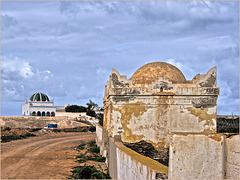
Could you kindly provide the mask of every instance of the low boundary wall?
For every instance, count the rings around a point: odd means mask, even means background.
[[[157,175],[161,180],[161,176],[163,178],[167,178],[168,171],[168,167],[163,165],[152,159],[144,156],[126,147],[120,142],[115,138],[109,138],[108,141],[108,149],[107,160],[110,176],[114,179],[156,179]],[[102,144],[102,139],[103,131],[102,127],[98,124],[96,126],[96,141],[100,148],[101,150]]]
[[[225,149],[225,167],[226,171],[225,178],[228,179],[240,179],[240,135],[236,135],[225,139],[226,144]]]
[[[240,179],[240,148],[240,135],[234,135],[228,138],[223,134],[174,134],[171,141],[169,155],[170,155],[169,162],[169,179]]]
[[[17,128],[42,128],[48,124],[57,124],[58,126],[58,128],[72,128],[80,126],[83,124],[76,121],[72,118],[64,117],[37,117],[11,116],[1,116],[0,119],[0,126],[6,128],[6,127]]]
[[[102,130],[103,132],[102,127],[101,125],[97,123],[96,126],[96,143],[100,148],[100,153],[102,156]]]
[[[120,142],[115,142],[113,138],[109,138],[109,162],[109,168],[110,174],[113,179],[156,179],[157,176],[165,179],[168,175],[168,167],[165,166],[150,158],[144,156],[126,147]]]

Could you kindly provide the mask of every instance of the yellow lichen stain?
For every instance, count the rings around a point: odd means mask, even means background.
[[[192,113],[191,114],[197,117],[198,117],[200,122],[205,120],[206,121],[205,125],[212,126],[215,124],[213,122],[215,118],[216,121],[216,113],[210,114],[207,113],[208,109],[208,108],[203,109],[203,110],[199,108],[189,107],[185,108]],[[211,133],[216,132],[216,129],[212,129],[212,130],[209,129],[205,129],[204,132],[207,133]]]
[[[103,125],[104,128],[107,128],[107,113],[108,109],[106,108],[104,111]]]
[[[187,80],[186,79],[185,77],[179,69],[172,65],[167,63],[161,62],[154,62],[145,65],[140,68],[134,73],[130,79],[131,80],[133,85],[138,84],[151,84],[157,80],[161,77],[170,81],[172,81],[172,83],[183,83]]]
[[[172,96],[159,96],[158,100],[157,98],[157,103],[159,104],[157,108],[156,125],[159,127],[164,127],[165,129],[165,131],[163,132],[158,131],[160,130],[156,130],[155,134],[155,138],[158,139],[159,139],[160,137],[161,141],[155,143],[148,141],[159,151],[163,150],[164,147],[167,146],[166,140],[168,131],[167,128],[167,122],[169,118],[168,119],[169,104],[169,100],[174,97]]]
[[[146,142],[151,143],[156,150],[159,151],[159,152],[164,150],[164,149],[169,147],[169,143],[165,141],[167,140],[164,139],[160,139],[162,140],[156,143],[152,142],[154,141],[146,140]]]
[[[150,168],[156,171],[161,173],[168,174],[168,167],[152,159],[139,154],[136,152],[126,147],[118,147],[119,149],[120,150],[124,152],[137,161]]]
[[[140,116],[145,112],[147,111],[147,108],[143,102],[138,102],[130,104],[129,104],[119,108],[114,109],[117,110],[121,113],[121,120],[123,131],[122,135],[122,139],[125,143],[126,142],[134,143],[143,139],[144,137],[144,135],[134,135],[131,130],[127,126],[132,117],[136,117],[136,118]]]
[[[97,126],[101,128],[102,129],[104,128],[98,123],[97,122]]]
[[[219,142],[220,141],[222,140],[222,136],[218,134],[212,134],[208,135],[205,135],[212,139]]]

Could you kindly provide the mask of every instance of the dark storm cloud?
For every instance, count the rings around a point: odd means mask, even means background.
[[[21,108],[14,111],[11,104],[15,101],[28,98],[35,92],[42,91],[50,96],[50,99],[55,99],[55,105],[74,104],[85,105],[90,98],[101,106],[104,93],[104,87],[113,67],[129,78],[133,73],[144,64],[154,61],[163,61],[171,63],[178,67],[189,80],[199,73],[203,74],[216,65],[218,69],[218,85],[221,89],[218,104],[218,114],[228,114],[233,112],[238,115],[239,99],[239,41],[239,34],[238,30],[239,24],[239,2],[197,1],[188,2],[182,1],[178,2],[170,1],[137,1],[133,2],[103,1],[61,1],[57,2],[1,2],[1,23],[2,76],[2,114],[21,114]],[[21,107],[23,102],[19,102],[15,107]]]

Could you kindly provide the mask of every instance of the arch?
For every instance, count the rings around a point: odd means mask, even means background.
[[[46,114],[44,110],[42,113],[42,116],[46,116]]]
[[[36,112],[34,110],[32,113],[32,116],[36,116]]]
[[[51,112],[51,116],[54,117],[55,116],[55,112]]]
[[[41,112],[39,110],[37,113],[37,116],[41,116]]]
[[[50,115],[50,112],[47,112],[47,117],[51,116]]]

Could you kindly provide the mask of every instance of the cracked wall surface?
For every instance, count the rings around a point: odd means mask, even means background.
[[[231,136],[231,137],[226,139],[226,151],[225,157],[226,169],[225,178],[228,179],[240,179],[240,143],[240,136],[238,135],[234,135],[236,136]]]
[[[198,74],[191,80],[187,80],[179,69],[169,64],[161,62],[154,62],[143,66],[136,71],[130,79],[127,79],[126,76],[120,75],[118,71],[113,69],[109,79],[105,87],[104,106],[104,128],[109,137],[113,137],[120,134],[122,141],[132,143],[144,140],[151,143],[159,150],[169,146],[170,139],[170,134],[178,132],[211,133],[216,132],[216,114],[217,100],[219,93],[219,89],[216,85],[216,67],[212,68],[205,74]]]
[[[115,141],[114,138],[109,138],[109,145],[108,149],[109,155],[108,161],[109,165],[109,170],[110,174],[113,179],[156,179],[157,176],[161,176],[166,178],[167,180],[168,172],[168,167],[165,166],[152,159],[149,158],[141,155],[134,151],[126,147],[120,142]]]
[[[175,134],[171,136],[170,148],[169,155],[169,179],[234,179],[240,179],[240,161],[239,157],[240,153],[239,147],[240,147],[240,135],[235,135],[228,137],[223,134]]]

